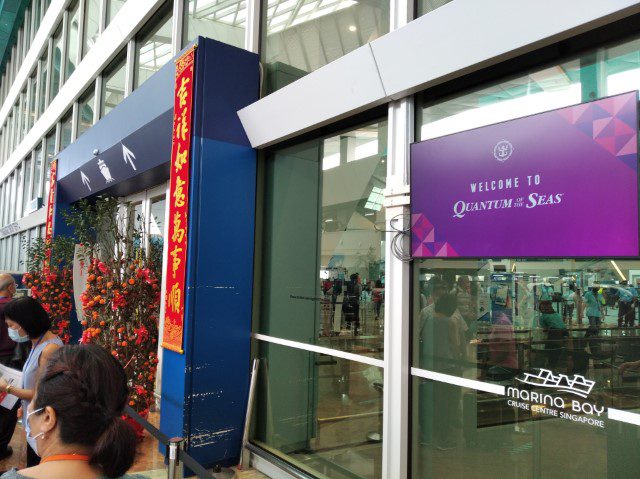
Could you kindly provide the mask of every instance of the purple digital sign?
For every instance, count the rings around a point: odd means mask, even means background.
[[[638,186],[637,91],[425,141],[411,145],[411,248],[413,257],[519,258],[524,257],[629,257],[639,255]]]

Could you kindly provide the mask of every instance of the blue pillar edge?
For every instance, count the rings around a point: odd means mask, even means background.
[[[256,189],[256,152],[251,147],[236,112],[259,99],[259,59],[257,55],[219,42],[200,37],[197,41],[193,110],[189,227],[183,355],[165,349],[163,359],[161,413],[161,429],[165,434],[185,437],[188,453],[204,466],[237,464],[241,451],[241,443],[249,385]]]

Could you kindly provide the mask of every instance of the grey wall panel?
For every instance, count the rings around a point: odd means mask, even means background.
[[[456,0],[366,45],[239,111],[239,115],[253,147],[267,146],[386,102],[533,50],[640,12],[640,0]]]

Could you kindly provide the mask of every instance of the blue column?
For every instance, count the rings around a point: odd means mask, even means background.
[[[182,355],[164,350],[162,380],[161,429],[166,434],[183,436],[187,441],[187,451],[197,460],[206,466],[236,464],[239,457],[249,381],[251,317],[254,249],[256,170],[256,153],[250,146],[237,115],[237,110],[259,99],[259,64],[257,55],[215,41],[199,38],[196,58],[190,192],[190,207],[185,325]]]

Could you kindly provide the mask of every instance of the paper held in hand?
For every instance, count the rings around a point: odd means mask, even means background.
[[[22,372],[0,364],[0,377],[6,381],[10,385],[17,387],[21,387],[22,383]],[[8,394],[3,389],[0,393],[0,406],[1,406],[7,409],[12,409],[18,400],[16,396]]]

